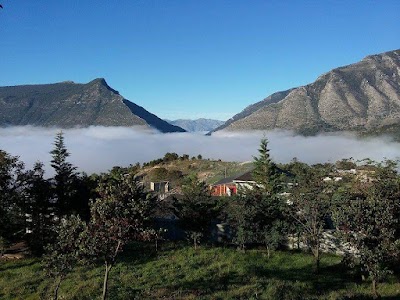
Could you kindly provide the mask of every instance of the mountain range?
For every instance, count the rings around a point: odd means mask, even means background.
[[[359,62],[334,69],[320,76],[311,84],[274,93],[263,100],[249,106],[221,125],[218,121],[206,119],[165,121],[136,104],[126,99],[108,85],[102,77],[85,84],[80,84],[69,81],[51,84],[12,86],[0,87],[0,126],[32,125],[37,126],[52,126],[64,128],[85,127],[92,125],[113,126],[133,126],[137,125],[154,128],[162,132],[209,131],[213,132],[222,130],[233,131],[283,129],[292,130],[298,134],[311,135],[322,132],[345,131],[353,131],[366,134],[391,133],[400,137],[400,49],[379,54],[367,56]]]
[[[110,87],[102,77],[85,84],[79,84],[69,81],[51,84],[0,87],[0,126],[15,126],[19,125],[50,126],[65,128],[78,127],[87,127],[91,125],[106,126],[140,126],[151,127],[163,132],[184,132],[185,130],[177,126],[170,124],[132,102],[124,98],[115,90]]]
[[[368,56],[359,62],[347,66],[336,68],[318,77],[316,81],[307,85],[275,93],[261,101],[249,106],[222,125],[214,130],[240,131],[247,130],[268,130],[277,128],[292,130],[300,134],[311,135],[321,132],[340,131],[353,131],[365,133],[382,133],[386,132],[397,133],[400,128],[400,49],[375,55]]]
[[[172,120],[164,120],[171,124],[178,126],[184,129],[189,132],[206,132],[204,133],[211,131],[225,123],[226,122],[218,120],[210,119],[201,118],[193,120],[187,119],[179,119],[171,121]]]

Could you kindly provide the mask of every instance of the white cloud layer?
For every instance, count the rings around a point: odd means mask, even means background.
[[[241,133],[221,132],[208,136],[190,133],[178,133],[164,134],[139,128],[111,127],[88,127],[90,128],[64,130],[66,146],[71,155],[69,161],[81,170],[90,174],[107,171],[114,166],[128,166],[137,162],[143,163],[158,158],[163,157],[166,152],[173,152],[195,156],[199,154],[206,158],[230,161],[250,161],[257,152],[261,137],[266,136],[269,140],[269,146],[273,159],[278,162],[288,162],[295,156],[300,160],[308,163],[327,162],[333,162],[340,159],[352,157],[356,159],[370,158],[379,161],[385,158],[395,159],[400,157],[400,144],[393,141],[387,137],[360,139],[350,134],[329,134],[312,137],[297,136],[287,131],[280,131]],[[5,150],[12,155],[19,156],[21,160],[25,162],[27,167],[31,168],[34,162],[40,160],[45,164],[48,174],[52,174],[50,164],[51,157],[49,153],[52,149],[55,135],[60,129],[54,128],[42,128],[25,126],[4,128],[0,129],[0,149]]]

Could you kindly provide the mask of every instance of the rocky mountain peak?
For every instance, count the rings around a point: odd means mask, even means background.
[[[152,127],[162,132],[184,132],[182,128],[169,124],[141,107],[125,99],[115,90],[110,87],[104,78],[97,78],[85,84],[78,84],[71,82],[62,82],[53,84],[31,85],[4,87],[0,87],[0,126],[28,125],[39,126],[51,126],[64,128],[77,127],[85,127],[93,125],[110,126],[139,126]]]
[[[259,102],[248,107],[221,126],[216,130],[265,130],[279,128],[293,130],[299,133],[308,134],[330,131],[353,131],[366,133],[371,132],[393,132],[400,127],[400,49],[379,54],[367,56],[359,62],[349,65],[336,68],[319,76],[315,82],[283,92],[276,93]]]

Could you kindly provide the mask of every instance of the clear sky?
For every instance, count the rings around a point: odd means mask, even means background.
[[[336,67],[356,62],[368,55],[400,48],[400,1],[336,0],[294,1],[218,0],[5,0],[0,0],[4,8],[0,12],[0,86],[57,82],[67,80],[84,83],[99,77],[104,77],[112,88],[116,89],[125,97],[161,117],[170,119],[207,117],[224,120],[229,118],[251,104],[261,100],[274,92],[313,82],[318,76]]]

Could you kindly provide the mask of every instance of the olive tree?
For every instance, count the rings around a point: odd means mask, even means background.
[[[326,222],[331,213],[331,199],[334,187],[332,184],[323,180],[326,175],[330,173],[332,166],[328,165],[319,165],[311,167],[304,165],[301,171],[301,175],[295,183],[290,196],[290,205],[287,206],[287,213],[288,217],[293,219],[301,229],[303,238],[313,254],[315,262],[315,272],[319,272],[321,256],[321,245],[323,237],[323,233],[326,227]]]
[[[102,299],[106,299],[108,290],[108,282],[109,274],[116,261],[118,255],[127,243],[133,240],[145,240],[151,238],[151,233],[149,223],[155,199],[151,194],[145,192],[142,186],[134,180],[133,175],[125,176],[121,174],[121,176],[114,176],[111,181],[106,178],[99,186],[98,191],[100,197],[91,203],[90,211],[91,213],[91,218],[88,224],[86,235],[85,252],[87,257],[94,261],[103,261],[105,269],[103,287]]]
[[[397,197],[400,191],[400,182],[395,170],[395,166],[391,164],[376,165],[374,170],[369,173],[370,180],[362,182],[358,180],[353,181],[352,185],[344,192],[334,212],[334,216],[338,229],[339,235],[348,243],[352,250],[350,253],[350,265],[353,267],[359,267],[361,271],[367,274],[371,280],[372,292],[375,298],[378,298],[377,286],[378,282],[382,281],[387,275],[391,273],[390,267],[391,263],[399,255],[399,238],[396,232],[398,225],[398,215],[399,205]]]

